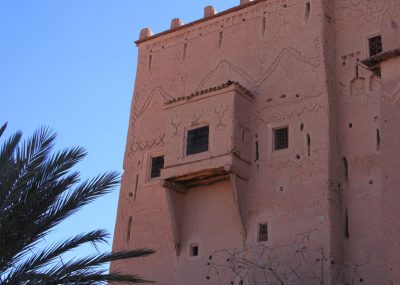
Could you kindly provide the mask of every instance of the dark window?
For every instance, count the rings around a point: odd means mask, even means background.
[[[274,150],[279,150],[288,148],[289,144],[289,140],[288,127],[284,127],[286,128],[282,128],[274,129]]]
[[[258,240],[259,242],[268,241],[268,227],[267,223],[260,223],[258,226]]]
[[[190,256],[198,256],[199,252],[199,248],[198,245],[191,245],[190,250]]]
[[[160,172],[161,170],[164,166],[164,156],[159,156],[157,157],[152,157],[151,164],[151,174],[150,178],[155,178],[160,176]]]
[[[374,37],[373,37],[369,39],[369,52],[371,57],[376,55],[382,52],[382,40],[381,35],[379,35]]]
[[[193,129],[188,131],[187,136],[187,148],[186,155],[190,155],[203,152],[208,151],[209,141],[209,126],[205,126],[199,128]]]

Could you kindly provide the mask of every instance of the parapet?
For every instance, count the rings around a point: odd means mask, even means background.
[[[136,45],[144,41],[163,35],[170,33],[182,28],[186,27],[191,26],[200,22],[202,22],[211,18],[219,17],[243,8],[262,2],[266,1],[268,0],[240,0],[239,5],[224,11],[217,13],[216,9],[213,6],[209,5],[204,8],[204,16],[203,18],[187,24],[184,24],[182,20],[178,18],[172,19],[170,29],[160,33],[154,35],[150,28],[145,28],[141,30],[139,40],[136,41]]]

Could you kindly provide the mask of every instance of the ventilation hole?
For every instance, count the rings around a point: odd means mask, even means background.
[[[348,125],[349,128],[352,128],[353,126],[352,122],[351,124],[350,122]]]
[[[244,22],[247,20],[244,18],[241,20]]]
[[[286,94],[281,94],[283,95],[280,95],[281,100],[282,99],[286,98]]]
[[[284,190],[283,186],[280,186],[279,189],[280,192],[283,192]]]
[[[284,4],[283,7],[286,8],[287,8],[287,4]]]
[[[309,157],[311,153],[311,139],[310,134],[307,134],[307,153]]]
[[[265,101],[270,102],[272,102],[273,99],[271,98],[269,98]]]
[[[128,195],[130,196],[128,197],[133,197],[133,193],[131,192],[130,191]]]
[[[300,125],[300,131],[303,131],[304,129],[304,124],[302,122]]]
[[[298,160],[302,157],[298,154],[296,156],[297,161]]]
[[[297,97],[295,98],[300,98],[300,95],[298,94],[294,95]]]
[[[190,245],[190,256],[193,257],[198,256],[199,254],[199,246],[197,244],[194,244]]]
[[[375,183],[374,182],[373,180],[369,180],[369,184],[371,185]]]

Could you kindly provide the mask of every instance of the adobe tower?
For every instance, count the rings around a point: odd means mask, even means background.
[[[239,5],[218,14],[212,6],[204,8],[204,18],[185,25],[180,19],[172,19],[170,29],[155,35],[147,28],[142,30],[138,42],[138,62],[135,87],[132,103],[113,249],[118,250],[148,247],[158,251],[148,258],[112,262],[111,270],[139,274],[162,285],[283,284],[400,284],[400,0],[242,0]]]

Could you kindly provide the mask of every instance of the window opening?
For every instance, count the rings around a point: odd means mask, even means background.
[[[199,128],[193,129],[188,131],[187,136],[187,146],[186,155],[190,155],[203,152],[208,151],[209,145],[209,126],[205,126]]]
[[[274,150],[279,150],[288,148],[289,144],[289,138],[288,127],[286,127],[282,128],[274,129]]]
[[[196,244],[192,244],[190,247],[190,256],[193,257],[198,256],[199,254],[199,246]]]
[[[268,241],[268,227],[267,223],[260,223],[258,226],[258,242],[261,242]]]
[[[369,38],[369,52],[371,57],[376,55],[382,52],[382,39],[381,35],[377,35],[377,36]]]
[[[160,176],[161,172],[161,170],[164,166],[164,156],[158,156],[156,157],[152,157],[151,162],[151,174],[150,178],[155,178]]]

